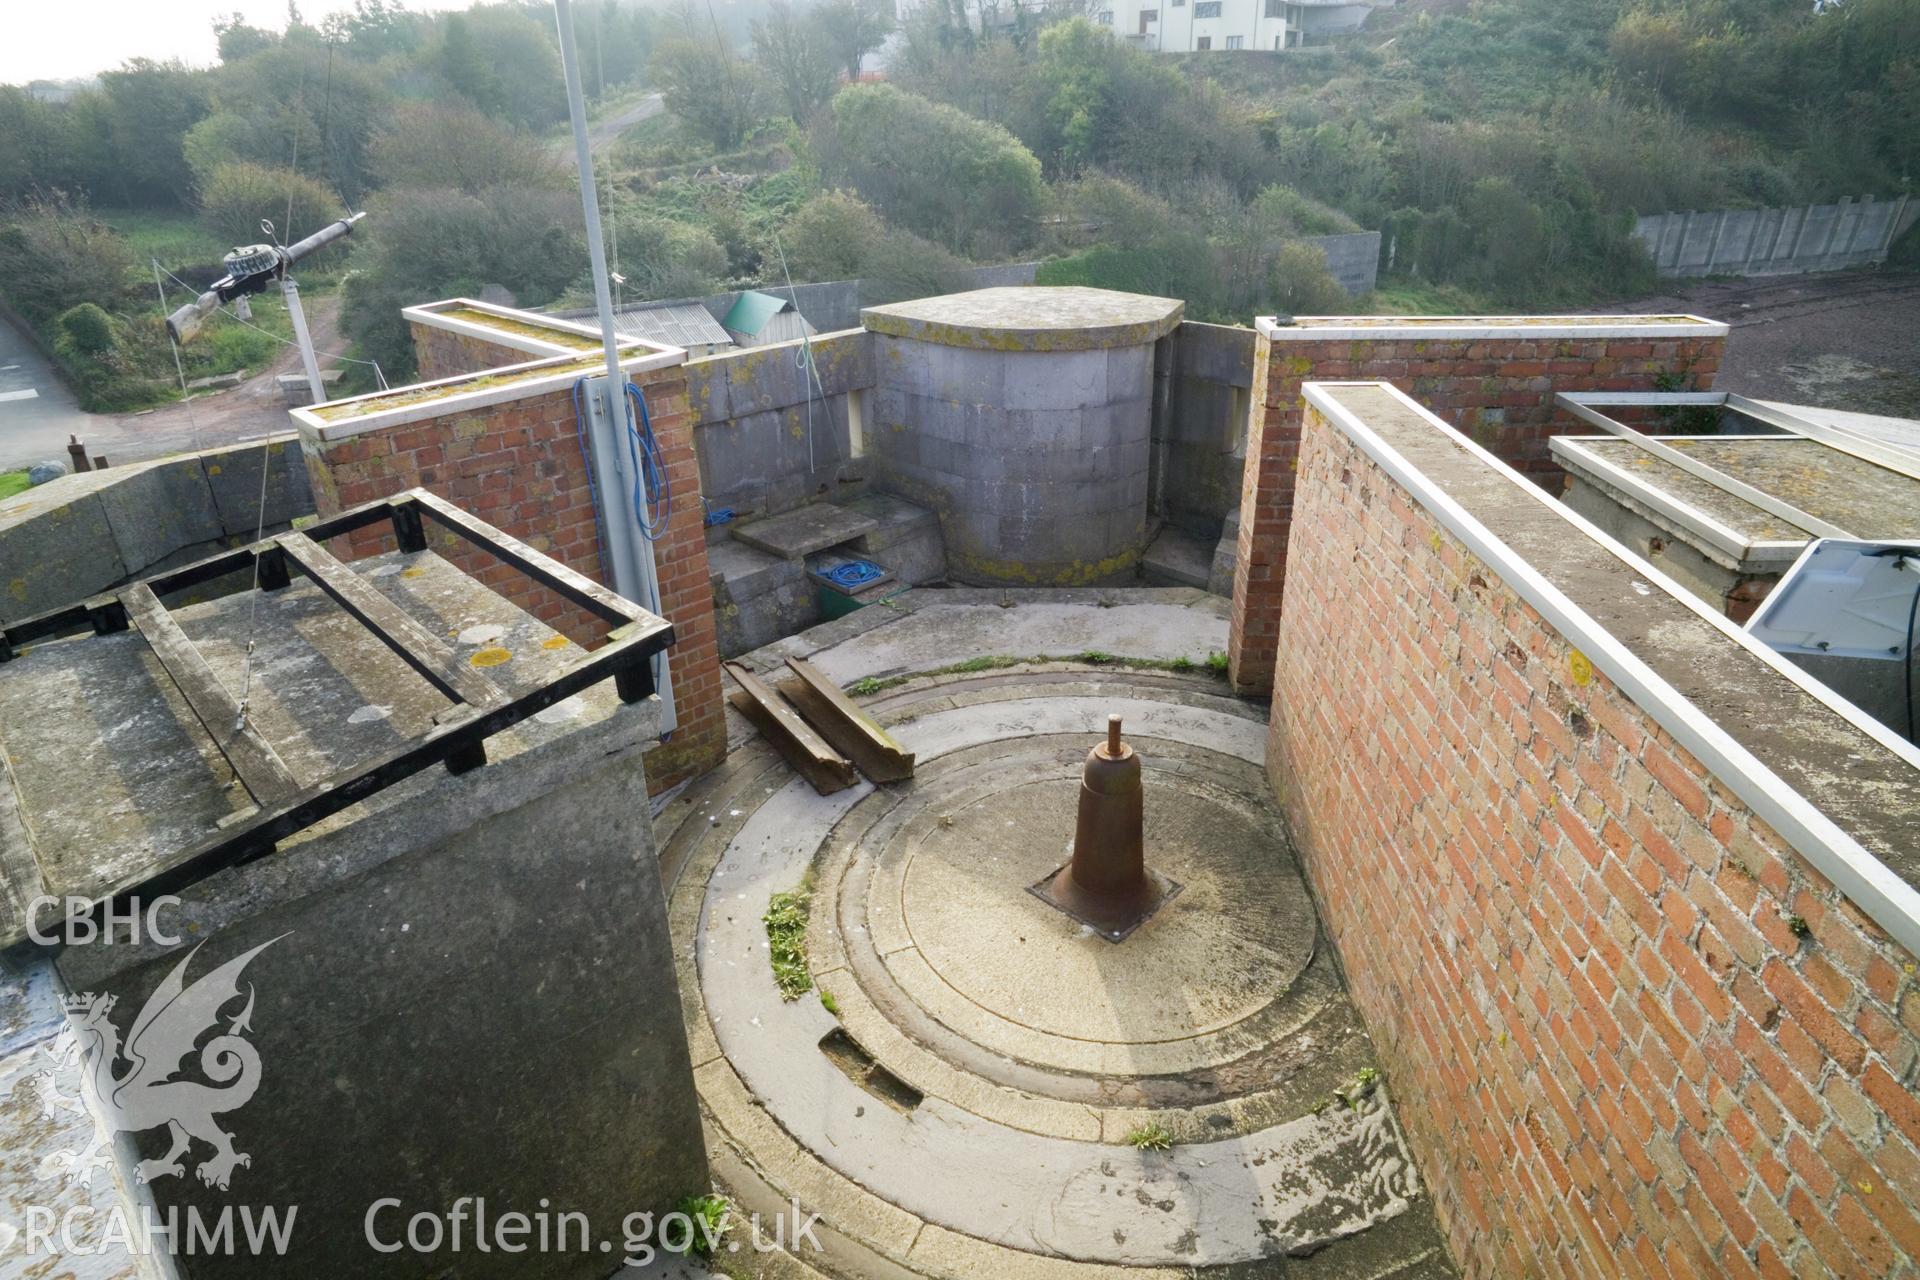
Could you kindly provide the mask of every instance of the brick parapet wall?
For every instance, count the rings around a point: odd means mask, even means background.
[[[1309,380],[1385,380],[1406,391],[1510,464],[1545,484],[1557,484],[1562,474],[1550,455],[1548,440],[1553,435],[1591,430],[1553,405],[1554,394],[1571,391],[1710,390],[1717,375],[1725,340],[1722,336],[1657,337],[1402,337],[1314,339],[1311,330],[1264,332],[1256,340],[1246,463],[1242,471],[1241,516],[1228,656],[1235,689],[1259,695],[1270,689],[1293,504],[1293,470],[1300,428],[1301,386]],[[1632,423],[1631,412],[1608,410],[1612,416]]]
[[[426,488],[602,583],[611,581],[601,561],[599,537],[570,389],[564,386],[495,405],[429,417],[328,442],[304,432],[302,445],[319,513],[325,515],[417,486]],[[684,367],[670,367],[631,374],[644,391],[674,496],[668,529],[654,547],[664,609],[677,634],[669,659],[679,725],[671,740],[647,754],[648,783],[657,791],[711,767],[724,757],[725,731],[717,641]],[[577,641],[586,642],[605,626],[507,566],[456,541],[439,537],[433,546],[480,580]],[[348,554],[359,556],[392,546],[390,535],[368,529],[349,538]]]
[[[1892,942],[1334,425],[1310,409],[1300,437],[1267,766],[1455,1254],[1470,1276],[1912,1276],[1920,1271],[1920,1104],[1914,1093],[1920,1006],[1913,956]]]
[[[408,325],[415,353],[418,380],[429,381],[551,358],[547,355],[533,354],[479,337],[409,320]]]

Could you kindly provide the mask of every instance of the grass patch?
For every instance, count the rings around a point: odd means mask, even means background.
[[[1217,652],[1210,652],[1206,660],[1205,665],[1209,672],[1223,679],[1228,678],[1230,670],[1230,660],[1227,653]]]
[[[165,269],[219,266],[225,253],[235,246],[224,243],[191,212],[104,208],[95,206],[93,215],[127,240],[140,260],[143,273],[148,258],[157,258]],[[151,274],[145,276],[146,286],[151,290]]]
[[[831,1015],[837,1017],[839,1012],[836,999],[828,989],[820,988],[819,997],[822,1007]]]
[[[1157,1122],[1150,1122],[1132,1130],[1127,1136],[1126,1140],[1129,1145],[1138,1150],[1147,1151],[1167,1151],[1173,1146],[1172,1134]]]
[[[792,1001],[813,988],[806,950],[806,935],[811,899],[810,882],[803,882],[802,886],[794,891],[774,894],[763,920],[769,941],[770,959],[775,981],[785,1001]]]
[[[27,471],[20,470],[0,473],[0,499],[6,499],[31,487]]]

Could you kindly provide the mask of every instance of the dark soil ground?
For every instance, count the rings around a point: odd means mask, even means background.
[[[1866,271],[1750,280],[1673,282],[1671,292],[1624,302],[1607,309],[1644,314],[1683,311],[1727,322],[1732,328],[1716,388],[1747,396],[1875,414],[1920,418],[1920,274]]]

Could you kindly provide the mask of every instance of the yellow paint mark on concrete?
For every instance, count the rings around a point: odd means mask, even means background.
[[[1568,663],[1570,675],[1576,685],[1584,687],[1591,682],[1594,672],[1590,660],[1577,649],[1570,652]]]
[[[497,646],[490,646],[474,652],[469,659],[470,665],[481,668],[498,666],[510,660],[512,655],[507,649]]]
[[[404,578],[412,578],[422,576],[425,571],[423,568],[416,566],[403,569],[401,575]]]
[[[565,635],[555,635],[542,642],[541,647],[546,650],[557,650],[567,648],[571,642]]]
[[[206,468],[206,473],[210,476],[220,475],[223,469],[217,464],[209,464]]]

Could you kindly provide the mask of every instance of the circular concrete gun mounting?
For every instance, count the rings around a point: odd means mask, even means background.
[[[799,1201],[824,1217],[827,1255],[799,1260],[834,1275],[1130,1280],[1232,1266],[1232,1275],[1445,1275],[1434,1227],[1360,1023],[1344,992],[1267,789],[1263,718],[1207,677],[1051,665],[911,681],[866,707],[920,761],[914,780],[820,796],[753,737],[664,817],[677,954],[715,1169],[746,1210]],[[776,894],[810,892],[805,950],[814,991],[785,1000],[772,972],[765,916]],[[1072,878],[1068,901],[1127,913],[1091,926],[1042,889]],[[1106,727],[1110,736],[1088,755],[1088,735]]]

